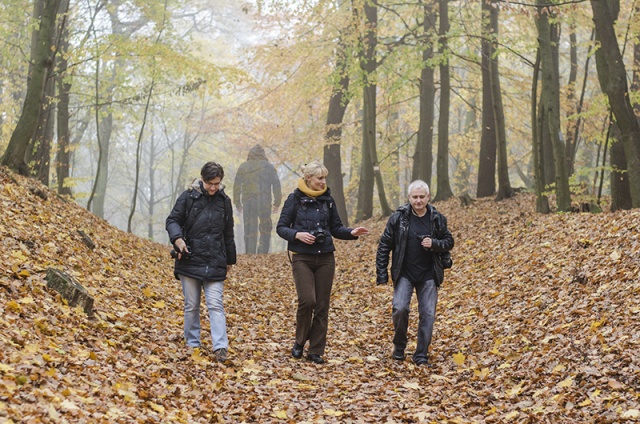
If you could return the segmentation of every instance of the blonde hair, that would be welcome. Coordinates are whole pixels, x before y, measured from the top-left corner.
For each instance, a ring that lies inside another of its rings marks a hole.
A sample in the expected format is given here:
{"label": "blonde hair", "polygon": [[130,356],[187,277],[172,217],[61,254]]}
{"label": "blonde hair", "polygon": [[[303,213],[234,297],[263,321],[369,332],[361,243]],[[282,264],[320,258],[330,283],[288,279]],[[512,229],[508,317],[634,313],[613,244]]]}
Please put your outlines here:
{"label": "blonde hair", "polygon": [[329,172],[327,168],[323,164],[316,160],[309,163],[301,167],[302,172],[305,179],[315,176],[327,176]]}

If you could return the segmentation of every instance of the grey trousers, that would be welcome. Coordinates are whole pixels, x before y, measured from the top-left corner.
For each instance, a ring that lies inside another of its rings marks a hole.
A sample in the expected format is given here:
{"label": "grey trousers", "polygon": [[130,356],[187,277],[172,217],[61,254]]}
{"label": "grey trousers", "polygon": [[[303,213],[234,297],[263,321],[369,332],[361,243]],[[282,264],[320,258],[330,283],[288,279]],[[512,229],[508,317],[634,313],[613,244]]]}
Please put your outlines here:
{"label": "grey trousers", "polygon": [[392,317],[395,332],[393,342],[395,347],[403,351],[406,347],[407,343],[407,334],[409,319],[410,305],[414,287],[415,287],[418,303],[419,321],[417,335],[417,345],[416,350],[413,356],[413,361],[428,360],[428,350],[431,342],[434,324],[438,295],[438,291],[433,279],[413,284],[407,278],[401,277],[395,284],[392,305]]}
{"label": "grey trousers", "polygon": [[256,200],[245,200],[243,207],[243,217],[244,229],[245,251],[248,254],[263,254],[269,252],[271,233],[273,226],[271,218],[271,206],[261,204]]}

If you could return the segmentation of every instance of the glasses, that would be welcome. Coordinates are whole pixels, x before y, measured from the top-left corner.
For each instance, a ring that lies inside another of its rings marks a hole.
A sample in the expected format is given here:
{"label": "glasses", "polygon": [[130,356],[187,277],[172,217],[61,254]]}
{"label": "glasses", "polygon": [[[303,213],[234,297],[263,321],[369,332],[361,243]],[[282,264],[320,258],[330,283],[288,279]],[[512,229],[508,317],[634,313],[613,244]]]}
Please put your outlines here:
{"label": "glasses", "polygon": [[207,181],[203,182],[203,185],[208,188],[209,187],[219,187],[221,183],[221,181]]}

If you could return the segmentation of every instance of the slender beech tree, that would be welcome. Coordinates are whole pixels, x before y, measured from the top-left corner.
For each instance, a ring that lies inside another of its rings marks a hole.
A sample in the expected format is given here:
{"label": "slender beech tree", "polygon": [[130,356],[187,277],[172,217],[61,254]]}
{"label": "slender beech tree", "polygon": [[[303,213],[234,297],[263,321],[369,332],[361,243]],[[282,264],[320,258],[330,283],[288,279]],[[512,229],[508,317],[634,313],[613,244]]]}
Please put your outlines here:
{"label": "slender beech tree", "polygon": [[423,14],[422,55],[422,65],[419,86],[420,93],[419,110],[419,125],[417,142],[413,159],[412,180],[421,179],[431,186],[433,159],[433,131],[435,96],[436,90],[434,79],[435,70],[432,63],[434,54],[433,47],[433,38],[436,31],[436,13],[434,0],[422,0]]}
{"label": "slender beech tree", "polygon": [[374,181],[378,191],[378,195],[383,216],[390,215],[392,211],[387,203],[382,176],[378,162],[376,146],[377,106],[377,84],[375,80],[375,72],[378,66],[376,55],[377,41],[378,10],[376,5],[371,1],[365,0],[363,7],[364,23],[364,34],[362,42],[363,46],[360,56],[360,62],[363,78],[363,113],[362,136],[362,155],[356,215],[356,222],[370,218],[373,214],[373,197]]}
{"label": "slender beech tree", "polygon": [[[60,33],[60,53],[57,57],[57,68],[56,85],[58,89],[57,122],[57,154],[55,163],[57,187],[57,192],[61,195],[72,195],[71,189],[69,185],[71,154],[70,147],[70,111],[69,111],[71,87],[70,76],[67,72],[68,66],[67,52],[69,51],[69,33],[68,26],[65,24]],[[63,0],[60,7],[68,10],[69,0]]]}
{"label": "slender beech tree", "polygon": [[[502,95],[497,48],[495,46],[491,48],[492,54],[490,62],[490,85],[495,129],[498,165],[498,192],[495,200],[501,200],[512,197],[514,193],[510,183],[507,153],[507,146],[505,122],[504,109],[502,99]],[[498,24],[498,18],[499,10],[497,2],[493,2],[492,7],[490,12],[491,38],[492,43],[497,43],[497,38],[499,29]]]}
{"label": "slender beech tree", "polygon": [[490,0],[481,0],[481,28],[482,32],[481,49],[482,98],[482,122],[476,196],[479,198],[493,196],[496,192],[496,166],[497,144],[496,118],[494,113],[491,80],[492,67],[490,63],[494,60],[495,50],[494,35],[492,31],[494,18],[497,22],[497,13]]}
{"label": "slender beech tree", "polygon": [[345,112],[349,102],[348,90],[349,86],[349,76],[347,72],[345,47],[343,43],[339,41],[336,51],[336,65],[334,71],[336,77],[337,83],[333,86],[329,103],[325,127],[324,164],[328,168],[327,185],[331,187],[332,195],[335,199],[339,214],[345,225],[348,226],[348,216],[344,193],[342,169],[341,151],[342,129]]}
{"label": "slender beech tree", "polygon": [[608,97],[610,107],[620,131],[626,159],[630,190],[631,204],[633,208],[640,208],[640,125],[630,101],[626,70],[614,27],[619,11],[619,2],[610,0],[591,0],[597,40],[600,46],[596,52],[596,63],[600,85],[603,91]]}
{"label": "slender beech tree", "polygon": [[545,0],[538,0],[540,8],[536,21],[538,30],[538,40],[540,48],[542,85],[541,101],[544,111],[545,126],[541,129],[548,132],[552,144],[556,178],[555,179],[556,204],[559,211],[569,211],[571,207],[571,200],[566,162],[565,148],[560,127],[559,77],[557,63],[554,59],[552,48],[551,26],[549,22],[550,9],[545,6]]}
{"label": "slender beech tree", "polygon": [[451,90],[448,39],[448,32],[450,27],[448,14],[449,12],[448,4],[449,0],[439,0],[439,28],[438,32],[439,36],[440,74],[440,108],[438,124],[437,178],[437,187],[435,199],[437,201],[446,200],[454,195],[451,188],[449,174],[449,128],[450,106],[450,96]]}
{"label": "slender beech tree", "polygon": [[536,60],[533,67],[531,102],[531,116],[532,138],[532,150],[534,174],[536,199],[536,212],[545,214],[550,213],[550,208],[548,198],[545,191],[544,170],[542,156],[542,142],[541,137],[542,127],[540,124],[541,120],[538,114],[538,91],[540,68],[540,47],[538,47],[536,54]]}
{"label": "slender beech tree", "polygon": [[46,82],[51,73],[55,58],[56,50],[54,40],[56,29],[56,20],[61,0],[38,0],[42,7],[34,6],[34,11],[42,11],[34,18],[38,24],[34,37],[36,41],[33,45],[31,53],[29,76],[26,95],[24,101],[21,114],[1,161],[2,164],[23,175],[29,175],[30,171],[26,159],[26,155],[31,143],[38,120],[40,106]]}

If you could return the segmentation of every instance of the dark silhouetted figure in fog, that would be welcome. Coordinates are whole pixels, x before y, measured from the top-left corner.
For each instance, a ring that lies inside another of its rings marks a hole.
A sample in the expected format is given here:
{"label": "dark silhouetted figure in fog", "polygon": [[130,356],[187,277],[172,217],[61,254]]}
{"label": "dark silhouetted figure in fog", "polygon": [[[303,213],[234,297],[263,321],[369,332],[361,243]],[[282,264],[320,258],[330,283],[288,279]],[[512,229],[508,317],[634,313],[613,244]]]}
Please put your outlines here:
{"label": "dark silhouetted figure in fog", "polygon": [[258,143],[250,151],[246,162],[241,164],[235,178],[233,191],[234,202],[238,211],[243,214],[245,250],[246,254],[268,253],[272,228],[271,214],[277,212],[281,202],[281,185],[275,167],[267,159],[263,148]]}

